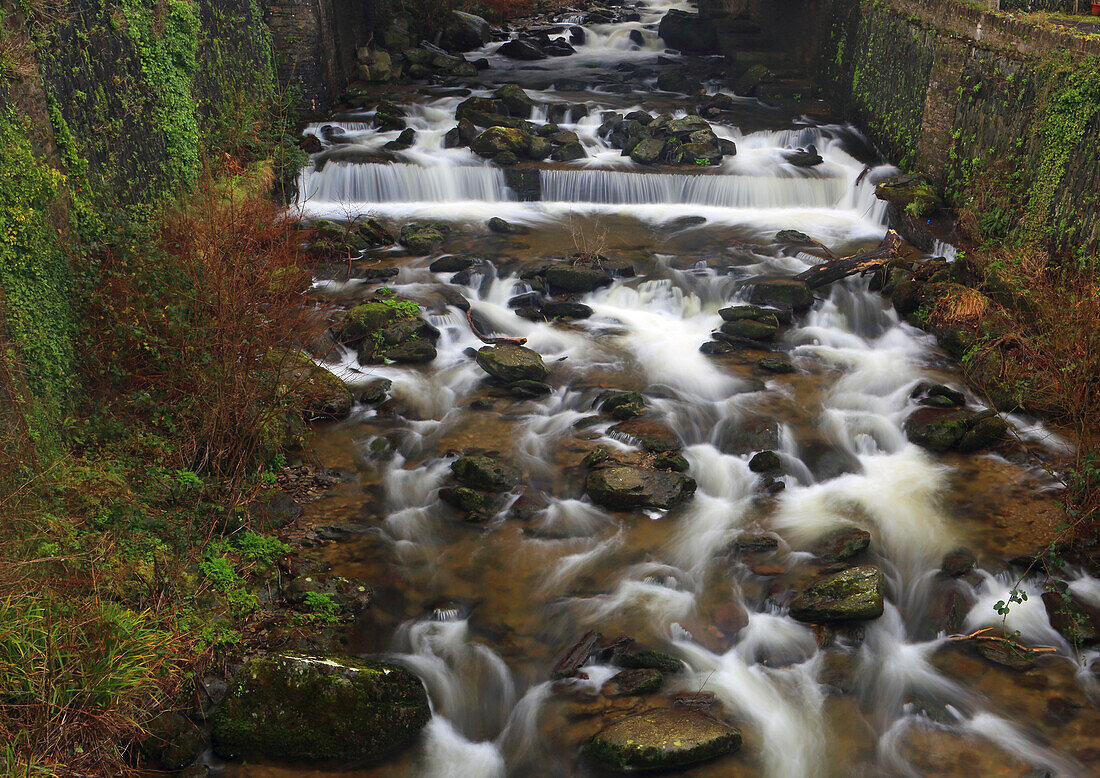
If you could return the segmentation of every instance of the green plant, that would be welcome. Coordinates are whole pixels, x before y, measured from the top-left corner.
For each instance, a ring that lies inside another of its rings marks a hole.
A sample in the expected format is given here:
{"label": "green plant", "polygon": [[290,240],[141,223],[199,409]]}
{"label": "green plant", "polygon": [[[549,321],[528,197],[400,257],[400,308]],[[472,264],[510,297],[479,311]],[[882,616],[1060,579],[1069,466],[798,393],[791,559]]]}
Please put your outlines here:
{"label": "green plant", "polygon": [[333,596],[327,593],[307,592],[303,602],[309,620],[322,623],[330,624],[338,621],[339,606]]}
{"label": "green plant", "polygon": [[272,536],[261,535],[251,531],[246,531],[236,541],[237,552],[243,557],[264,569],[269,569],[273,567],[278,559],[291,552],[291,548],[277,538]]}

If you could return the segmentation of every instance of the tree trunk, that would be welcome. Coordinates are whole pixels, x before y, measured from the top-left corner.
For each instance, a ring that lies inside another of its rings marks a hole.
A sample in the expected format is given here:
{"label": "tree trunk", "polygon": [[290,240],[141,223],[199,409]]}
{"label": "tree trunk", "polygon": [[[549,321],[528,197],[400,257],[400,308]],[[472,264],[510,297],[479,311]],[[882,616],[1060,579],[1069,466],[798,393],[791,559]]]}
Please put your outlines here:
{"label": "tree trunk", "polygon": [[817,288],[857,273],[864,273],[883,268],[889,261],[899,259],[902,240],[896,231],[890,229],[876,249],[866,252],[832,260],[813,267],[795,277],[803,281],[811,288]]}

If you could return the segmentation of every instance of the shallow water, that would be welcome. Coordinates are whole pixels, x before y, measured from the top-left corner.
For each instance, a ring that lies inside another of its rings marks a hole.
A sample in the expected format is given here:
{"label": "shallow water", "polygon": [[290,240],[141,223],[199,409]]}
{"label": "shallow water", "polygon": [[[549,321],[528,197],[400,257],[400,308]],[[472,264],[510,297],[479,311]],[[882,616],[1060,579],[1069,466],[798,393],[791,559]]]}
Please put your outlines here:
{"label": "shallow water", "polygon": [[[1100,726],[1089,654],[1068,645],[1049,625],[1036,580],[1006,623],[1027,644],[1054,648],[1036,669],[1019,674],[971,655],[943,632],[945,601],[966,614],[956,628],[965,632],[1000,622],[992,607],[1019,576],[1002,561],[1043,547],[1058,520],[1055,494],[1044,471],[1016,455],[933,456],[907,442],[902,430],[914,387],[926,379],[966,389],[931,337],[899,321],[889,304],[858,277],[835,284],[771,347],[791,358],[798,372],[775,376],[756,367],[763,350],[708,356],[699,351],[744,279],[767,274],[794,275],[819,260],[805,254],[787,255],[774,240],[778,229],[801,229],[842,255],[877,244],[885,229],[885,211],[872,189],[893,167],[858,151],[867,147],[854,128],[744,100],[744,123],[729,115],[711,125],[739,148],[716,169],[669,173],[643,169],[595,136],[601,109],[689,110],[692,102],[652,91],[652,80],[638,79],[631,94],[553,91],[553,80],[610,71],[619,62],[657,67],[664,50],[653,28],[670,4],[640,4],[641,22],[598,26],[576,56],[526,65],[494,57],[481,83],[521,82],[536,101],[585,101],[590,115],[572,125],[590,155],[583,161],[542,166],[540,202],[520,202],[499,170],[465,150],[440,148],[460,98],[407,94],[406,104],[417,145],[383,162],[329,161],[302,174],[300,208],[309,217],[445,220],[455,229],[445,248],[490,260],[462,291],[482,325],[500,336],[525,338],[551,368],[552,396],[520,401],[490,386],[465,350],[482,346],[459,311],[431,296],[451,276],[428,271],[431,259],[384,250],[360,261],[400,267],[389,287],[424,304],[441,335],[437,359],[423,368],[358,365],[353,352],[326,365],[354,386],[383,376],[393,381],[392,400],[315,434],[318,461],[355,475],[306,510],[309,524],[363,523],[369,532],[317,550],[335,574],[368,581],[377,599],[352,630],[352,650],[387,656],[417,672],[429,691],[434,717],[414,747],[378,766],[227,766],[235,776],[417,776],[596,775],[579,753],[583,741],[622,712],[671,705],[670,690],[714,691],[715,713],[742,729],[745,745],[737,754],[683,771],[692,776],[812,776],[1097,774]],[[605,419],[579,427],[606,388],[644,392],[652,416],[676,432],[699,488],[693,499],[669,511],[611,513],[587,501],[580,459],[598,445],[629,457],[638,449]],[[812,629],[787,615],[789,598],[816,571],[805,549],[830,529],[853,524],[871,531],[868,559],[887,574],[887,613],[824,648]],[[676,654],[689,669],[663,692],[643,699],[606,697],[599,692],[614,668],[586,666],[587,678],[552,684],[546,680],[557,655],[592,628]],[[579,299],[595,311],[586,321],[537,323],[516,317],[507,300],[530,289],[519,274],[534,262],[592,247],[638,272]],[[506,510],[486,525],[466,525],[437,497],[455,455],[495,451],[523,468],[525,487],[514,496],[537,509],[522,521]],[[762,491],[739,430],[774,424],[785,489],[774,497]],[[370,111],[332,120],[355,138],[339,150],[374,154],[397,135],[369,129]],[[977,552],[980,569],[959,582],[936,574],[944,554],[962,546]],[[780,539],[771,556],[728,552],[737,536],[763,531]],[[375,289],[374,284],[319,282],[318,293],[346,303]],[[826,161],[808,172],[787,164],[782,151],[813,143]],[[491,234],[484,225],[493,215],[530,228],[524,236]],[[1073,593],[1100,602],[1100,583],[1076,573]],[[1061,442],[1032,425],[1026,431],[1056,455]],[[369,453],[378,436],[394,444],[388,459]],[[744,608],[749,624],[728,629],[729,612]],[[631,47],[629,30],[642,29],[647,45]],[[676,222],[686,216],[706,219],[695,227]]]}

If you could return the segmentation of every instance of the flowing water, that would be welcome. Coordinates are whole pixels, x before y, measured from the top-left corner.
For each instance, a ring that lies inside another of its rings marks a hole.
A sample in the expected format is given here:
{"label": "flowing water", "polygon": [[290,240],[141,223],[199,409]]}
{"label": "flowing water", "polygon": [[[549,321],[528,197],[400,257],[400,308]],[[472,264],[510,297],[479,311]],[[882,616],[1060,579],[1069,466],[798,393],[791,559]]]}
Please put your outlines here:
{"label": "flowing water", "polygon": [[[538,102],[586,103],[589,116],[560,126],[577,132],[589,155],[584,161],[540,165],[538,201],[520,201],[499,169],[465,150],[441,147],[461,97],[409,92],[403,102],[418,136],[413,148],[392,154],[381,147],[398,134],[370,129],[371,111],[334,118],[348,142],[325,149],[302,175],[299,206],[308,217],[444,220],[455,229],[445,248],[486,258],[460,289],[484,330],[526,340],[551,368],[551,396],[519,400],[488,385],[467,350],[481,346],[461,313],[433,293],[450,278],[395,249],[369,253],[362,264],[400,268],[390,287],[422,303],[440,334],[437,359],[422,368],[359,365],[353,351],[326,365],[353,385],[391,378],[393,400],[316,433],[319,460],[355,476],[306,510],[310,523],[359,523],[368,531],[318,551],[336,573],[372,583],[377,598],[352,629],[350,650],[387,656],[417,672],[427,687],[435,715],[415,746],[385,763],[340,773],[367,776],[596,775],[579,753],[583,740],[624,712],[671,704],[670,690],[715,692],[718,713],[741,728],[746,744],[737,754],[683,771],[692,776],[1096,775],[1098,725],[1091,654],[1071,647],[1049,625],[1037,581],[1006,621],[1025,643],[1053,648],[1039,668],[1022,674],[977,658],[946,635],[1000,624],[994,609],[1020,572],[1001,561],[1041,546],[1057,519],[1054,490],[1041,469],[1023,456],[933,456],[906,441],[901,423],[916,406],[910,392],[923,380],[964,388],[931,337],[906,325],[860,277],[836,283],[775,344],[799,369],[780,377],[758,370],[756,350],[709,357],[699,351],[745,278],[798,273],[820,260],[780,250],[777,230],[801,229],[843,255],[878,243],[886,224],[873,184],[895,169],[881,162],[853,128],[747,100],[711,126],[738,148],[720,167],[682,173],[643,169],[596,137],[603,109],[691,112],[691,102],[654,89],[652,71],[675,64],[653,30],[669,4],[638,5],[641,21],[592,26],[577,55],[529,64],[491,58],[473,94],[488,94],[495,82],[519,81]],[[581,457],[598,445],[630,458],[636,441],[610,432],[607,417],[592,418],[601,390],[642,391],[653,416],[676,432],[698,488],[693,499],[669,511],[608,513],[585,498]],[[787,613],[787,603],[814,570],[807,547],[823,533],[852,523],[871,531],[870,561],[887,573],[886,613],[860,630],[842,631],[830,644]],[[588,629],[627,636],[680,657],[688,668],[665,693],[643,700],[606,697],[599,692],[615,668],[587,665],[584,678],[554,684],[547,680],[556,656]],[[517,317],[507,301],[530,290],[521,273],[544,257],[563,257],[596,244],[614,262],[632,264],[638,273],[581,298],[595,313],[583,321],[538,323]],[[523,492],[488,525],[464,524],[437,497],[455,454],[497,451],[524,470]],[[784,491],[769,495],[749,467],[744,428],[771,428],[784,466]],[[961,546],[977,552],[979,570],[957,581],[937,574],[944,554]],[[322,776],[347,766],[235,766],[230,775]],[[779,550],[765,559],[728,551],[745,532],[776,536]],[[318,281],[317,293],[345,303],[367,295],[377,284]],[[785,162],[784,150],[815,144],[825,163],[805,171]],[[623,66],[651,68],[628,83],[631,91],[603,89],[595,75],[624,71]],[[1062,443],[1039,427],[1014,418],[1018,430],[1055,455]],[[484,224],[492,215],[529,228],[523,235],[490,234]],[[1100,583],[1075,573],[1074,594],[1100,603]],[[562,79],[590,81],[586,91],[554,89]],[[722,629],[743,608],[748,626]]]}

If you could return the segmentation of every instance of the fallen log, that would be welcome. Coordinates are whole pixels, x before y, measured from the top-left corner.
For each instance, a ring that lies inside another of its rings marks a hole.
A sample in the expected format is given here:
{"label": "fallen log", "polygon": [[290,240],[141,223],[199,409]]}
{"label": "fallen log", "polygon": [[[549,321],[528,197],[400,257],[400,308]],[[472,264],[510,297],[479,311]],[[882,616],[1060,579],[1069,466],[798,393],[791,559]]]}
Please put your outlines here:
{"label": "fallen log", "polygon": [[857,273],[864,274],[882,269],[890,262],[901,258],[902,237],[894,230],[890,228],[876,249],[869,251],[836,259],[814,266],[795,277],[795,279],[805,282],[812,290]]}
{"label": "fallen log", "polygon": [[589,631],[566,651],[556,663],[551,673],[551,679],[557,680],[574,676],[603,638],[598,631]]}
{"label": "fallen log", "polygon": [[508,344],[523,345],[527,342],[527,338],[517,338],[489,337],[480,332],[473,320],[470,311],[466,310],[466,317],[472,332],[478,339],[487,344],[493,345]]}

